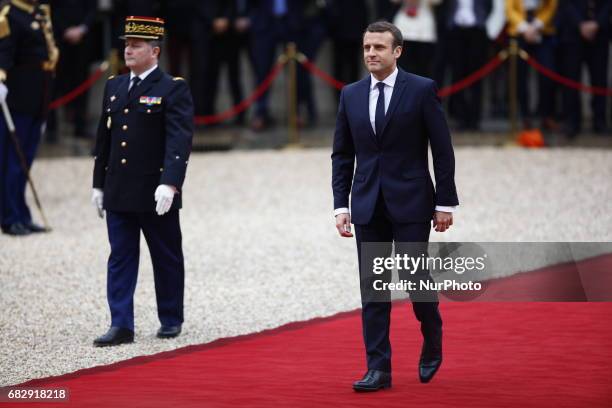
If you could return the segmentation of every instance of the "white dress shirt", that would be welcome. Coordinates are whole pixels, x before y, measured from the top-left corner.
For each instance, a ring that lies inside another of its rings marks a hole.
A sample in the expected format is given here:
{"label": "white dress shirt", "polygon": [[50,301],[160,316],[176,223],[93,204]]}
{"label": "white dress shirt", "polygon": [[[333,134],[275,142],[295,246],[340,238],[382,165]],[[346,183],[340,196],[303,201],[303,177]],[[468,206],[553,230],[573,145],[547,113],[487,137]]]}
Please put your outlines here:
{"label": "white dress shirt", "polygon": [[[369,98],[369,119],[374,133],[376,133],[375,120],[375,115],[377,100],[379,95],[379,91],[377,86],[378,82],[382,82],[385,84],[384,91],[384,96],[385,98],[384,103],[385,115],[388,109],[394,88],[398,73],[398,69],[397,66],[391,74],[381,81],[377,79],[371,74]],[[454,206],[436,206],[435,211],[453,212],[456,207]],[[345,207],[341,208],[334,209],[334,216],[346,213],[350,213],[349,209]]]}
{"label": "white dress shirt", "polygon": [[[437,41],[436,32],[436,26],[434,14],[432,8],[435,5],[440,4],[443,0],[421,0],[418,5],[416,15],[410,17],[407,12],[408,3],[405,3],[394,16],[393,23],[401,31],[404,41],[412,41],[432,43]],[[410,50],[404,50],[404,52],[410,52]]]}
{"label": "white dress shirt", "polygon": [[454,21],[458,26],[463,27],[471,27],[476,25],[476,17],[474,11],[474,7],[473,0],[459,0],[457,5],[457,9],[454,17]]}
{"label": "white dress shirt", "polygon": [[158,67],[157,63],[156,65],[153,66],[153,67],[139,75],[134,74],[134,72],[130,72],[130,80],[129,84],[128,91],[130,90],[133,84],[132,79],[137,76],[140,78],[140,82],[144,81],[146,77]]}

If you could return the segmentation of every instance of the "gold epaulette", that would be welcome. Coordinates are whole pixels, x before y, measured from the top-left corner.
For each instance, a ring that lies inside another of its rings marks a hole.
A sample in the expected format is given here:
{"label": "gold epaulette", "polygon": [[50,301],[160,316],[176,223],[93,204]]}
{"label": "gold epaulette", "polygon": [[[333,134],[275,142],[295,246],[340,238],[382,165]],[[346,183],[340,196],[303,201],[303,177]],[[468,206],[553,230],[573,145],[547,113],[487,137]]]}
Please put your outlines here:
{"label": "gold epaulette", "polygon": [[173,79],[174,81],[178,81],[180,80],[184,81],[184,78],[182,77],[174,77]]}
{"label": "gold epaulette", "polygon": [[10,10],[10,4],[6,4],[2,9],[0,12],[0,39],[2,39],[9,36],[10,34],[10,25],[7,16]]}

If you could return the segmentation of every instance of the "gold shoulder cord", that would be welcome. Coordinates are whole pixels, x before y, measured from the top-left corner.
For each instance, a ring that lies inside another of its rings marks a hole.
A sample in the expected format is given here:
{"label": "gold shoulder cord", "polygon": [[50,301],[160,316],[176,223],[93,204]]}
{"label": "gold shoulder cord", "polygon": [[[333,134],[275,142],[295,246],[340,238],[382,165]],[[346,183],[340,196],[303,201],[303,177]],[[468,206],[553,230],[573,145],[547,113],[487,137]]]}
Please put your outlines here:
{"label": "gold shoulder cord", "polygon": [[10,25],[8,19],[8,14],[10,10],[10,4],[6,4],[2,9],[0,12],[0,39],[7,38],[10,34]]}
{"label": "gold shoulder cord", "polygon": [[57,47],[53,36],[51,18],[51,10],[48,4],[39,5],[39,7],[43,13],[44,19],[42,23],[43,32],[47,45],[49,59],[43,63],[43,69],[49,71],[54,71],[58,61],[59,57],[59,50]]}

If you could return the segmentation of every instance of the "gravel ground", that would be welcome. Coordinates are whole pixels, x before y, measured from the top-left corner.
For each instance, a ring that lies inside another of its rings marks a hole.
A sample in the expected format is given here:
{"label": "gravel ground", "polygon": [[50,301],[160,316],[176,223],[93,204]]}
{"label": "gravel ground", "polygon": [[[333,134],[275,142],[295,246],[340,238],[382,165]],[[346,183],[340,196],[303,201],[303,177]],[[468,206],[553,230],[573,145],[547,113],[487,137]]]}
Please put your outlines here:
{"label": "gravel ground", "polygon": [[[90,342],[108,328],[109,318],[105,295],[105,264],[109,249],[104,224],[89,204],[91,159],[40,159],[32,170],[54,232],[25,238],[0,237],[0,385],[16,384],[30,379],[59,374],[221,338],[259,331],[292,322],[352,309],[360,306],[354,241],[337,238],[332,215],[329,151],[324,149],[200,154],[192,156],[184,190],[184,209],[181,214],[186,268],[185,324],[181,337],[163,341],[154,338],[158,326],[150,259],[143,239],[139,285],[135,294],[136,343],[113,348],[95,349]],[[460,202],[453,228],[445,234],[432,233],[432,241],[611,241],[612,150],[550,149],[531,151],[513,148],[457,148],[457,180]]]}

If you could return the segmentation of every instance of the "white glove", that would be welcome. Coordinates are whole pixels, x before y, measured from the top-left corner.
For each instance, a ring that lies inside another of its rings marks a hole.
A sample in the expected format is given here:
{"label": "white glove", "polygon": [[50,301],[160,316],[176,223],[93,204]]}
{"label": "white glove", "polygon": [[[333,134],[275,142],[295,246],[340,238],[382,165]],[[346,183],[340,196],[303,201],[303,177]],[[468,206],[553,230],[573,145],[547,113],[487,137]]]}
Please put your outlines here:
{"label": "white glove", "polygon": [[173,200],[175,192],[174,187],[167,185],[159,185],[156,190],[154,196],[157,203],[156,208],[157,214],[161,216],[169,211],[172,205]]}
{"label": "white glove", "polygon": [[104,216],[103,201],[104,192],[100,189],[94,188],[92,192],[91,202],[96,208],[98,212],[98,216],[101,218],[105,217]]}
{"label": "white glove", "polygon": [[0,103],[1,103],[5,102],[8,94],[8,89],[4,83],[5,82],[0,82]]}

